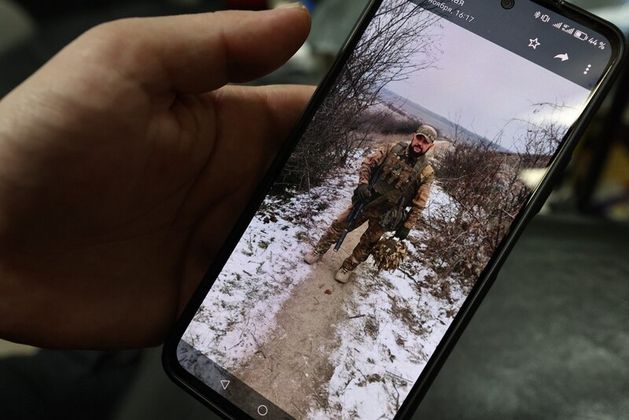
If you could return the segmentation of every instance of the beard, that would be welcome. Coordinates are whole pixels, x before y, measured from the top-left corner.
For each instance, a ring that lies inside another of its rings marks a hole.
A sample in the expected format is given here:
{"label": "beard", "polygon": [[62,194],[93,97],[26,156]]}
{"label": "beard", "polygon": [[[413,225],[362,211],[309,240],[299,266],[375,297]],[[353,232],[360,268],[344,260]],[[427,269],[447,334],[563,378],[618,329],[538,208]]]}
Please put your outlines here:
{"label": "beard", "polygon": [[408,154],[411,159],[416,159],[426,154],[424,152],[420,150],[419,152],[415,150],[415,148],[411,145],[409,145]]}

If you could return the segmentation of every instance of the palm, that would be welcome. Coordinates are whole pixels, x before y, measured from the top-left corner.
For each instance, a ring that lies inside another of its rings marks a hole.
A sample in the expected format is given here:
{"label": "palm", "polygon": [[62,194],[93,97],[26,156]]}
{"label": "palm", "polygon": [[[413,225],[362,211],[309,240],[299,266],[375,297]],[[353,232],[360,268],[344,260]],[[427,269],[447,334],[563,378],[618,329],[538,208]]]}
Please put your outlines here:
{"label": "palm", "polygon": [[[0,197],[12,197],[2,210],[4,218],[12,223],[0,230],[1,243],[12,243],[0,268],[9,273],[18,273],[23,286],[31,290],[28,305],[27,315],[51,308],[48,322],[31,325],[32,320],[24,320],[30,330],[25,339],[41,345],[65,345],[95,347],[140,345],[159,342],[173,323],[264,172],[278,145],[296,120],[310,89],[260,89],[229,87],[205,94],[181,94],[169,89],[148,88],[141,80],[131,80],[111,65],[110,57],[101,51],[83,67],[80,78],[72,74],[60,76],[54,72],[63,58],[71,63],[74,51],[71,47],[0,104],[0,116],[12,130],[3,134],[9,139],[3,153],[9,163],[0,187]],[[58,335],[51,340],[36,328],[49,328],[53,323]],[[44,89],[54,81],[60,89]],[[23,340],[19,330],[10,337]],[[32,102],[33,91],[39,95],[37,103]]]}

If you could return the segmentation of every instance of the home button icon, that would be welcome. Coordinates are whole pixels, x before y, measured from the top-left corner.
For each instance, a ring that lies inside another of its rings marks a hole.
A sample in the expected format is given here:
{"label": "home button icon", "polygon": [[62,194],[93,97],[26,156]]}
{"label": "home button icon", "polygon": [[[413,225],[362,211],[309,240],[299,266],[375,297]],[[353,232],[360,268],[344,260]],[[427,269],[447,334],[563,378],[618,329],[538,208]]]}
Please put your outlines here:
{"label": "home button icon", "polygon": [[268,407],[265,405],[260,405],[257,409],[257,413],[262,417],[266,416],[268,413]]}

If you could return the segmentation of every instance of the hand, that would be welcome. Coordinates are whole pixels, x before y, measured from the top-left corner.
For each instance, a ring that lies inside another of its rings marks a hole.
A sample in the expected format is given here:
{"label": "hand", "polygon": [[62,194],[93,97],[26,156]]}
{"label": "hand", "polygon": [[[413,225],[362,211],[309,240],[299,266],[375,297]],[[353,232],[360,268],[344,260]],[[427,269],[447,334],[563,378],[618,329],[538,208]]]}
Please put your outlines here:
{"label": "hand", "polygon": [[402,226],[398,228],[395,234],[395,236],[401,240],[403,240],[407,239],[410,233],[410,229],[404,226]]}
{"label": "hand", "polygon": [[355,190],[352,198],[352,202],[355,203],[362,201],[365,202],[369,200],[372,196],[372,194],[367,184],[360,184]]}
{"label": "hand", "polygon": [[227,12],[171,17],[121,20],[96,27],[76,40],[0,102],[0,337],[45,347],[110,348],[145,346],[160,343],[179,315],[260,180],[281,143],[296,122],[313,90],[308,87],[273,87],[257,88],[225,86],[228,82],[242,82],[270,72],[291,57],[307,36],[310,19],[304,8],[285,8],[262,12]]}

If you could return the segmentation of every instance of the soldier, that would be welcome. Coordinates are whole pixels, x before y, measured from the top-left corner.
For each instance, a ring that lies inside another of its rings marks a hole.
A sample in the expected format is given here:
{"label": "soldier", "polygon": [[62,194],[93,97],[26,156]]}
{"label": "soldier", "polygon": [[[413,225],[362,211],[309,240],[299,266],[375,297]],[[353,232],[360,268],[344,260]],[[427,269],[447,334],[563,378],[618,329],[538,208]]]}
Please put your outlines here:
{"label": "soldier", "polygon": [[[342,283],[346,283],[357,266],[368,258],[373,248],[385,232],[395,231],[398,238],[406,239],[419,220],[428,200],[432,183],[434,179],[434,172],[427,154],[433,147],[438,135],[437,131],[429,125],[421,125],[410,142],[385,145],[379,148],[365,159],[361,166],[359,174],[359,184],[354,193],[351,207],[343,212],[323,235],[312,251],[303,256],[307,264],[314,264],[319,261],[332,245],[336,243],[347,229],[353,230],[368,222],[368,228],[351,254],[344,262],[335,275],[335,279]],[[352,209],[359,203],[367,203],[351,227],[348,219]],[[410,206],[410,212],[405,211]]]}

